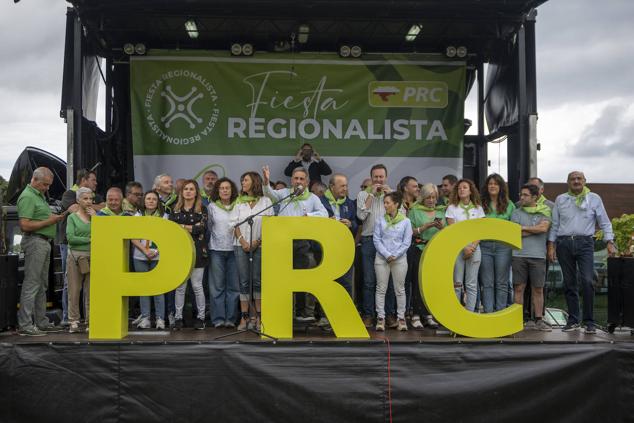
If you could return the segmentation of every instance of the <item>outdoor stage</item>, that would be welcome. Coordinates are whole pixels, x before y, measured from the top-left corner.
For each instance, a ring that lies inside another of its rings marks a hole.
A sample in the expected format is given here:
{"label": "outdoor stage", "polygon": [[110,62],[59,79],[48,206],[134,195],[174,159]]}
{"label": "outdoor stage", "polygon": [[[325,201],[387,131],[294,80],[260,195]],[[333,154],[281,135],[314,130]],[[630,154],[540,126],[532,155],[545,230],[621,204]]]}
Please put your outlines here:
{"label": "outdoor stage", "polygon": [[26,338],[8,333],[0,337],[0,421],[58,422],[95,421],[163,421],[186,422],[211,421],[384,422],[393,421],[454,422],[529,422],[616,422],[634,419],[634,341],[629,331],[612,334],[561,333],[557,328],[550,333],[527,331],[502,339],[483,341],[424,331],[402,333],[387,331],[385,340],[371,330],[371,341],[341,341],[315,327],[298,333],[293,341],[262,341],[250,333],[214,342],[215,337],[231,331],[227,329],[185,330],[178,332],[134,332],[120,342],[89,342],[86,334],[61,333],[39,338]]}

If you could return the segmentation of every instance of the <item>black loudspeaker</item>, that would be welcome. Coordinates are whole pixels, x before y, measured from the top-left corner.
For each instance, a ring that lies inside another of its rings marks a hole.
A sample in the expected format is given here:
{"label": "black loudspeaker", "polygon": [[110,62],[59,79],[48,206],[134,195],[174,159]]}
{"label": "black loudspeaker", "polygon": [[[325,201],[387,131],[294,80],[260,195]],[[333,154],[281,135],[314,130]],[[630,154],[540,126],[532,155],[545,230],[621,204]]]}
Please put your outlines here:
{"label": "black loudspeaker", "polygon": [[608,319],[609,329],[613,330],[614,326],[626,326],[634,328],[634,258],[626,257],[621,257],[617,258],[608,258]]}
{"label": "black loudspeaker", "polygon": [[18,291],[18,255],[0,255],[0,331],[10,327],[12,328],[17,326],[17,313]]}

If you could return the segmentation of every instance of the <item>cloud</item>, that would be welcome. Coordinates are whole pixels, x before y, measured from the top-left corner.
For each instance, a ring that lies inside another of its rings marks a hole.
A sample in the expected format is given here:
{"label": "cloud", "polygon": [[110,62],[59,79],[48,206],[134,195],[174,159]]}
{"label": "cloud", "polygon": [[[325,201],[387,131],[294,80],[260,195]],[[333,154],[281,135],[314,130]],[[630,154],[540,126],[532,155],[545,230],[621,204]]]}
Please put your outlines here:
{"label": "cloud", "polygon": [[629,96],[634,101],[634,79],[630,77],[634,72],[634,58],[631,53],[632,26],[631,19],[634,14],[634,2],[627,0],[613,0],[604,5],[592,0],[577,0],[573,1],[550,1],[539,7],[536,26],[537,66],[538,101],[540,107],[553,107],[563,102],[595,102],[607,98]]}
{"label": "cloud", "polygon": [[629,112],[628,105],[620,102],[613,102],[605,107],[595,121],[586,126],[578,141],[568,147],[568,154],[583,157],[611,157],[625,154],[630,156],[634,154],[634,145],[631,141],[634,131],[634,116]]}

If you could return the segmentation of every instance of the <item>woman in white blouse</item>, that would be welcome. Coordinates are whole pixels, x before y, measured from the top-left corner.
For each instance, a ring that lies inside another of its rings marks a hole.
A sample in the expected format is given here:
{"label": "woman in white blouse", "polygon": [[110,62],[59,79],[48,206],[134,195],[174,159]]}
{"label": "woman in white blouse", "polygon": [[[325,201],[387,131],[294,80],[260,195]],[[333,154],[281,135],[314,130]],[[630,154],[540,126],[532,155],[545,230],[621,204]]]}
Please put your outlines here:
{"label": "woman in white blouse", "polygon": [[235,257],[233,251],[233,227],[231,223],[231,215],[235,207],[238,193],[235,183],[224,176],[216,181],[208,208],[208,225],[210,236],[209,242],[210,264],[208,275],[209,283],[211,318],[212,323],[215,328],[224,327],[234,327],[237,319],[237,304],[239,295],[238,274]]}
{"label": "woman in white blouse", "polygon": [[[478,280],[478,272],[481,260],[481,253],[479,245],[479,241],[474,241],[466,246],[458,257],[455,264],[454,271],[454,289],[459,299],[462,299],[463,287],[466,292],[465,306],[468,311],[475,311],[477,298]],[[450,197],[450,202],[445,215],[448,225],[468,220],[479,218],[484,218],[485,214],[481,206],[481,202],[479,193],[473,182],[468,179],[462,179],[455,185]]]}
{"label": "woman in white blouse", "polygon": [[[234,237],[234,251],[238,268],[240,287],[240,302],[241,318],[238,329],[246,329],[249,323],[253,322],[256,329],[259,330],[260,323],[261,265],[261,240],[262,216],[273,216],[272,207],[253,219],[253,233],[250,232],[249,224],[245,223],[235,228]],[[238,199],[231,218],[232,226],[259,212],[271,206],[271,200],[263,195],[262,179],[258,173],[250,171],[245,173],[241,177],[241,194]],[[249,315],[250,290],[249,283],[249,253],[253,254],[252,270],[253,296],[255,308],[253,317]]]}

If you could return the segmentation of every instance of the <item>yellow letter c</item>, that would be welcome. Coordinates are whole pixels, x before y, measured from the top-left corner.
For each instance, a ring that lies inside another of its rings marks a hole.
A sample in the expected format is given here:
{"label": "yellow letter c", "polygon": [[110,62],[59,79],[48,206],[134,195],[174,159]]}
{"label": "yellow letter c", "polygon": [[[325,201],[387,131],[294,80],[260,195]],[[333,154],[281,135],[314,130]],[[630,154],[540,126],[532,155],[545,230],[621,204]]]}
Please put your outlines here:
{"label": "yellow letter c", "polygon": [[440,231],[428,244],[421,259],[419,275],[419,289],[427,307],[439,323],[455,333],[476,338],[490,338],[507,336],[523,330],[522,306],[516,304],[497,312],[485,314],[479,314],[468,311],[459,303],[453,288],[453,274],[456,257],[461,253],[465,245],[476,240],[491,240],[500,241],[518,249],[522,247],[521,226],[504,220],[483,218],[456,223]]}

